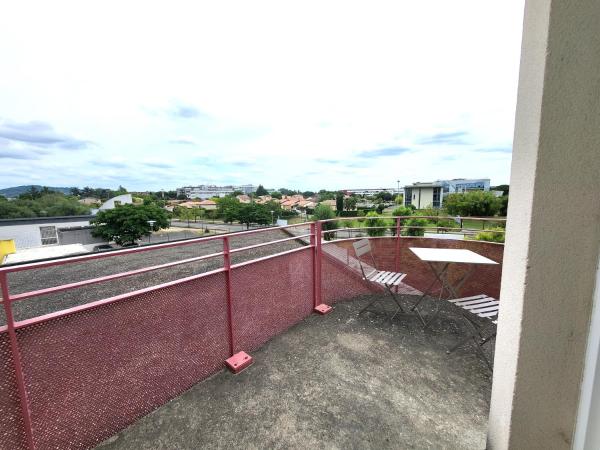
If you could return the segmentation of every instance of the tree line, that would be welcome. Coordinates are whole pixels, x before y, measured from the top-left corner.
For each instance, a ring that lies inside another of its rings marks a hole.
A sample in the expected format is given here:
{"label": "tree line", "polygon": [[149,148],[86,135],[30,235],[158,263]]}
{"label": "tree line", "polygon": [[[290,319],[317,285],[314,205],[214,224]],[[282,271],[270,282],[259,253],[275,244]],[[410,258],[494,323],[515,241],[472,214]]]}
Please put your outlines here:
{"label": "tree line", "polygon": [[66,216],[87,215],[91,213],[90,207],[80,203],[76,197],[72,196],[68,196],[59,192],[52,191],[47,188],[33,189],[26,193],[22,194],[17,198],[9,201],[4,197],[0,195],[0,219],[26,218],[41,217]]}

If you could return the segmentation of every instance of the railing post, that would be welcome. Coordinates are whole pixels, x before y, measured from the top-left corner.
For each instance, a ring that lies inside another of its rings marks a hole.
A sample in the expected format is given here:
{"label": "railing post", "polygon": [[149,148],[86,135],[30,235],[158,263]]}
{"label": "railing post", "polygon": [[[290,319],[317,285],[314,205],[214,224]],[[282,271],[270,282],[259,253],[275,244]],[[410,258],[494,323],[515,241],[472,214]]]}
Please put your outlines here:
{"label": "railing post", "polygon": [[322,303],[321,267],[322,255],[322,224],[320,221],[316,221],[314,227],[315,234],[314,239],[315,244],[314,251],[315,262],[314,267],[314,311],[323,315],[332,311],[332,307]]}
{"label": "railing post", "polygon": [[229,333],[229,338],[230,356],[234,355],[234,337],[233,314],[232,298],[231,275],[231,262],[229,242],[228,236],[223,236],[223,254],[226,284],[227,313]]}
{"label": "railing post", "polygon": [[5,313],[12,357],[19,396],[22,416],[28,446],[31,450],[35,449],[33,437],[31,417],[25,384],[17,338],[14,323],[14,317],[12,311],[12,303],[9,292],[7,276],[4,272],[0,274],[0,286],[3,306]]}
{"label": "railing post", "polygon": [[315,249],[316,253],[316,291],[315,306],[321,305],[322,301],[322,295],[321,272],[322,250],[322,224],[319,220],[316,223],[316,245]]}
{"label": "railing post", "polygon": [[395,266],[394,270],[395,272],[399,272],[400,253],[400,245],[401,223],[401,218],[397,216],[396,223],[396,235],[395,256]]}
{"label": "railing post", "polygon": [[318,305],[317,282],[317,269],[318,265],[317,260],[318,259],[316,243],[316,229],[317,227],[315,222],[310,224],[310,243],[312,254],[312,287],[313,309]]}
{"label": "railing post", "polygon": [[235,373],[239,373],[253,363],[252,357],[242,350],[234,354],[235,347],[234,338],[234,328],[232,294],[231,269],[231,256],[228,236],[223,236],[223,251],[224,265],[226,280],[227,318],[228,316],[229,340],[229,349],[230,357],[225,362],[228,368]]}

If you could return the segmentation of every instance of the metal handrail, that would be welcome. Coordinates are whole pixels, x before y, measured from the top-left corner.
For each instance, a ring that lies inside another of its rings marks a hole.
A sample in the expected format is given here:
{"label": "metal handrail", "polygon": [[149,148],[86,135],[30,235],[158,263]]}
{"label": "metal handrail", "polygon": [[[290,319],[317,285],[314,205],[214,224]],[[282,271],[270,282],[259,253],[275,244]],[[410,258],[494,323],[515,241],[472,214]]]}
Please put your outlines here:
{"label": "metal handrail", "polygon": [[169,248],[184,246],[218,240],[222,240],[227,237],[233,236],[237,237],[252,234],[268,232],[283,229],[304,226],[310,226],[313,222],[303,222],[303,223],[288,225],[280,227],[270,227],[216,235],[204,237],[195,238],[173,242],[161,243],[117,250],[108,252],[89,254],[85,255],[60,258],[11,266],[0,267],[0,273],[9,273],[21,271],[48,267],[105,258]]}

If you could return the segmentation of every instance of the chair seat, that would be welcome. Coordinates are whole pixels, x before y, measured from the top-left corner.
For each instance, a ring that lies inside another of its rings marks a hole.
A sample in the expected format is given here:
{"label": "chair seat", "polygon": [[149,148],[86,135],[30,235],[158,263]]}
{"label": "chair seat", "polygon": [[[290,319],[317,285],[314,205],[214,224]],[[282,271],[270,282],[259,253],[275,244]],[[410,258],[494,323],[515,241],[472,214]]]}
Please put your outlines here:
{"label": "chair seat", "polygon": [[[464,311],[481,318],[489,320],[492,324],[479,324],[470,319],[467,314],[462,313],[466,324],[470,327],[471,331],[466,337],[462,339],[451,349],[446,352],[451,353],[461,346],[470,341],[479,354],[485,361],[490,370],[493,370],[492,365],[486,354],[482,350],[483,345],[496,336],[496,331],[500,302],[494,298],[488,296],[484,294],[474,296],[454,299],[448,299],[449,302],[460,308]],[[493,328],[486,338],[482,333],[482,330],[487,330],[489,326]]]}
{"label": "chair seat", "polygon": [[396,272],[382,271],[375,270],[370,274],[366,276],[366,280],[388,286],[396,286],[400,284],[406,275],[405,273]]}
{"label": "chair seat", "polygon": [[479,317],[489,319],[496,325],[499,308],[499,301],[491,297],[482,294],[474,296],[448,300],[453,304]]}

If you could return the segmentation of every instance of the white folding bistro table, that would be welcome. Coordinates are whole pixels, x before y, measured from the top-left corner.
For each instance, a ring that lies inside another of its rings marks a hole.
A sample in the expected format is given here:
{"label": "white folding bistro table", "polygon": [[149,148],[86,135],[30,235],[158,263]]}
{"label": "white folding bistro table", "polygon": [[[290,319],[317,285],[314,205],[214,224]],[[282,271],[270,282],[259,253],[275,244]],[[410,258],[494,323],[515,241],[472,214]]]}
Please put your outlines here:
{"label": "white folding bistro table", "polygon": [[[445,300],[453,298],[459,298],[459,293],[464,283],[471,275],[475,267],[482,264],[495,265],[498,263],[488,258],[466,249],[419,248],[415,248],[411,247],[410,250],[421,260],[428,263],[435,277],[429,287],[424,291],[422,296],[411,309],[415,311],[426,329],[440,312],[441,302],[438,302],[437,309],[428,322],[425,321],[418,308],[419,304],[427,295],[431,295],[431,290],[438,280],[441,286],[437,300]],[[458,279],[452,283],[448,276],[449,268],[454,264],[461,264],[468,265],[469,269]],[[445,290],[447,294],[446,298],[443,295]]]}

